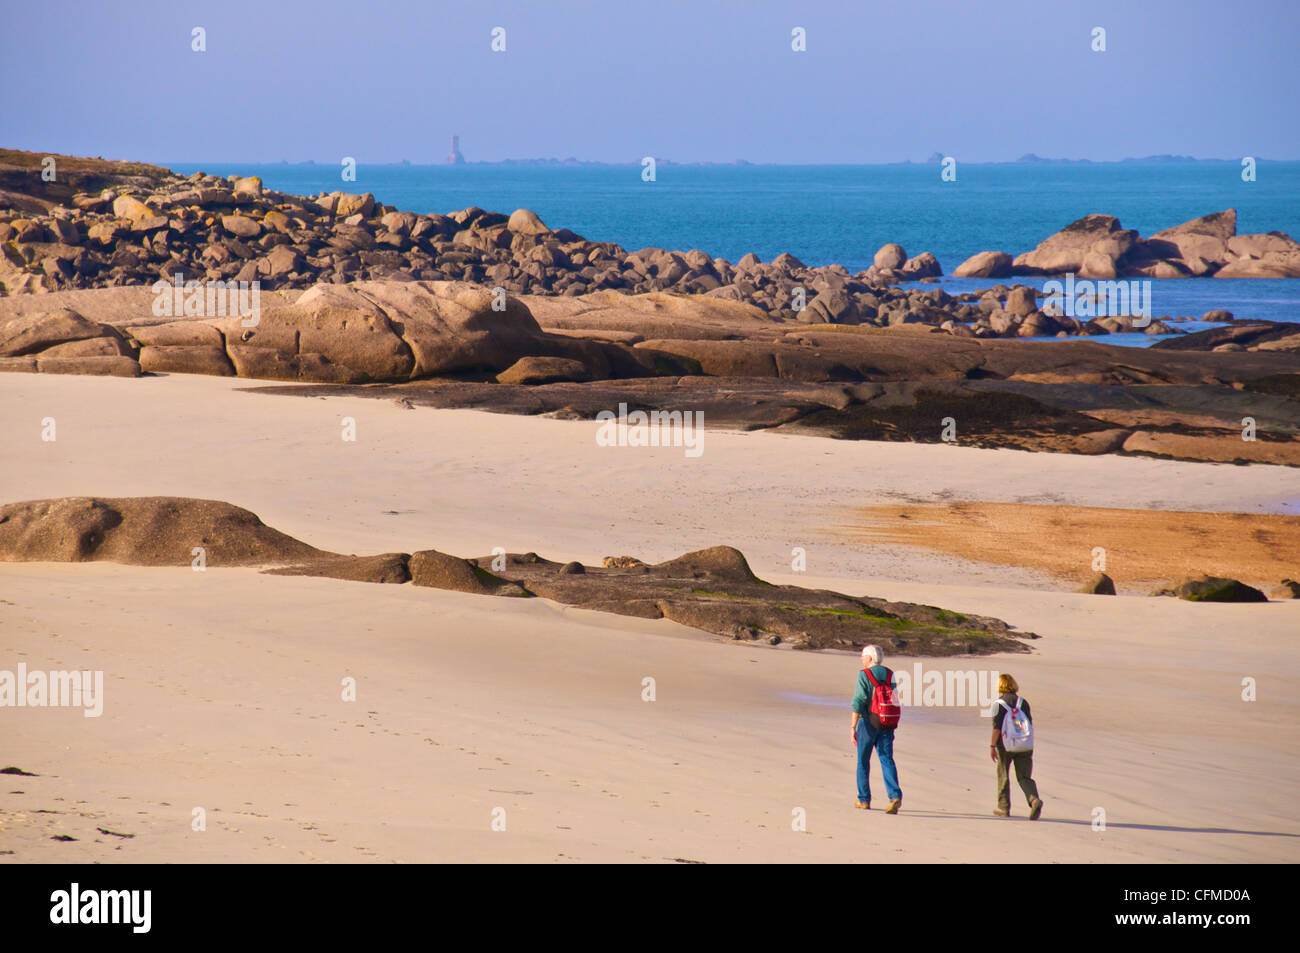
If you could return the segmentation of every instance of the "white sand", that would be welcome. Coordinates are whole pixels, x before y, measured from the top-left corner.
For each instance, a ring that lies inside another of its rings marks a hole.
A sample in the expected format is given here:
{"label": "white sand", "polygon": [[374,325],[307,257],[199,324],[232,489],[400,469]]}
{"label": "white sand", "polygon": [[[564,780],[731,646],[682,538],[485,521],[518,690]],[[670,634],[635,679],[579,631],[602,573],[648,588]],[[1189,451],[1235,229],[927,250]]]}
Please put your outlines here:
{"label": "white sand", "polygon": [[[470,556],[500,546],[592,561],[612,552],[658,559],[721,541],[740,546],[765,578],[919,601],[998,616],[1041,635],[1033,655],[921,661],[926,668],[1014,671],[1034,707],[1044,819],[1032,825],[1013,783],[1013,821],[995,820],[987,724],[975,710],[909,709],[896,740],[905,804],[899,817],[856,811],[846,703],[858,668],[854,656],[724,643],[676,625],[574,611],[547,603],[209,568],[208,573],[107,565],[0,564],[0,667],[103,669],[106,709],[98,720],[59,709],[0,709],[0,760],[42,776],[0,776],[0,850],[5,861],[856,860],[886,856],[902,861],[1290,861],[1300,860],[1300,823],[1294,810],[1300,706],[1300,603],[1204,607],[1175,600],[1059,594],[1028,575],[899,550],[867,551],[828,537],[839,507],[895,499],[961,498],[1188,509],[1294,512],[1295,471],[709,432],[701,459],[673,450],[596,448],[591,424],[416,409],[360,399],[305,400],[238,393],[247,382],[181,377],[129,380],[0,375],[0,501],[71,495],[186,495],[228,500],[316,546],[362,553],[433,547]],[[809,575],[789,572],[790,547],[808,547]],[[356,417],[358,443],[339,440],[340,417]],[[1242,677],[1258,678],[1258,702],[1240,701]],[[56,418],[58,441],[40,442],[41,417]],[[358,679],[358,701],[339,700],[344,676]],[[192,807],[208,809],[206,832],[190,830]],[[641,701],[644,676],[656,678],[657,701]],[[791,831],[793,809],[806,811],[807,832]],[[493,808],[506,809],[506,831],[491,830]],[[1107,831],[1090,827],[1097,807],[1106,810]],[[885,802],[877,767],[874,807]]]}

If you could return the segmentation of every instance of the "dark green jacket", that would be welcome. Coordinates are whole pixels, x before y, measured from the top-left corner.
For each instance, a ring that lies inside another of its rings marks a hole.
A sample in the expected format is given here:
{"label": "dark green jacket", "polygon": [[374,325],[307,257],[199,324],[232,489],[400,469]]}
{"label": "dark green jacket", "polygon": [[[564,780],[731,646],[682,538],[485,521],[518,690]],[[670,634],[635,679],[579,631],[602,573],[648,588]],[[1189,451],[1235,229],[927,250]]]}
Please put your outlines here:
{"label": "dark green jacket", "polygon": [[[864,670],[859,673],[855,692],[851,704],[852,710],[864,718],[869,719],[871,700],[874,689]],[[883,683],[888,674],[890,679],[889,683],[891,687],[896,687],[892,674],[882,665],[871,666],[871,674],[878,683]]]}

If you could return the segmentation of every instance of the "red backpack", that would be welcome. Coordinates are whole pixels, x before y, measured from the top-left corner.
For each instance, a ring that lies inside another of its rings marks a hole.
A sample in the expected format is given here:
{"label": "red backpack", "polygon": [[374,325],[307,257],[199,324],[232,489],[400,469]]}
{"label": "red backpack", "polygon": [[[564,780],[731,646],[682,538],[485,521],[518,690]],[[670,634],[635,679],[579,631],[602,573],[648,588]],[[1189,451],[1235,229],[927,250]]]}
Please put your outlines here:
{"label": "red backpack", "polygon": [[898,726],[901,715],[901,706],[895,689],[890,683],[893,678],[893,672],[887,669],[884,682],[877,682],[867,667],[864,671],[873,687],[873,691],[870,708],[870,717],[873,728],[892,728]]}

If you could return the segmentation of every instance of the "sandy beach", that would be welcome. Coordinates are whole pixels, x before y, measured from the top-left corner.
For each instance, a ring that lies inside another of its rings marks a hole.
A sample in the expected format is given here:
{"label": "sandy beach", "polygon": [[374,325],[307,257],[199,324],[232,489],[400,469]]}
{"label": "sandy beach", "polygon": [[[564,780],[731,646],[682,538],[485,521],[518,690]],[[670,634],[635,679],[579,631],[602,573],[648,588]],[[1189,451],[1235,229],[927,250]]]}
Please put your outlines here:
{"label": "sandy beach", "polygon": [[[0,426],[6,435],[0,499],[171,494],[230,501],[304,541],[341,552],[532,550],[553,559],[599,560],[615,553],[655,560],[723,542],[740,548],[763,579],[988,613],[1041,636],[1028,656],[885,661],[901,670],[1013,670],[1035,710],[1044,819],[1029,825],[1017,790],[1011,820],[994,819],[986,721],[976,709],[909,708],[895,746],[905,798],[900,816],[855,811],[847,706],[858,664],[854,655],[725,642],[676,624],[435,590],[261,575],[249,569],[144,568],[106,564],[0,563],[0,667],[103,669],[104,715],[36,708],[7,710],[3,761],[37,776],[5,776],[0,799],[0,862],[186,861],[858,861],[882,851],[900,862],[1085,862],[1293,862],[1300,858],[1300,824],[1290,803],[1297,783],[1300,601],[1216,606],[1127,594],[1109,598],[1072,593],[1047,569],[845,534],[859,506],[961,501],[1281,515],[1297,512],[1294,469],[706,431],[704,455],[691,460],[678,448],[599,448],[591,422],[419,408],[356,397],[304,398],[248,393],[249,381],[172,375],[134,379],[1,375]],[[792,548],[807,549],[807,572],[792,571]],[[1258,701],[1242,701],[1242,678],[1256,679]],[[342,679],[357,679],[356,701],[340,700]],[[354,418],[357,441],[340,440],[342,418]],[[43,419],[53,417],[58,439],[42,442]],[[193,808],[206,809],[206,831],[192,830]],[[643,701],[644,678],[654,678],[655,701]]]}

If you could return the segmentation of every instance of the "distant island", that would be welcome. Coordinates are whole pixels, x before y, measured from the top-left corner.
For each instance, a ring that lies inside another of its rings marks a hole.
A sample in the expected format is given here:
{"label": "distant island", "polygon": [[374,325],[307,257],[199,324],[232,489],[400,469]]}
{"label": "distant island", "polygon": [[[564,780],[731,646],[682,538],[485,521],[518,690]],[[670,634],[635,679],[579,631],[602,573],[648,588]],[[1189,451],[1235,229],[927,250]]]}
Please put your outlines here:
{"label": "distant island", "polygon": [[1229,158],[1201,158],[1183,155],[1162,154],[1143,157],[1131,157],[1119,160],[1109,160],[1097,161],[1086,159],[1054,158],[1045,158],[1032,153],[1027,153],[1015,161],[1019,163],[1062,164],[1105,164],[1128,163],[1153,163],[1162,162],[1173,163],[1196,162],[1232,162],[1239,161],[1239,157]]}
{"label": "distant island", "polygon": [[[367,162],[363,164],[374,167],[429,167],[442,165],[474,166],[580,168],[640,166],[641,159],[618,162],[581,159],[573,156],[563,157],[512,158],[497,160],[466,160],[459,150],[457,143],[451,154],[441,161],[413,163],[408,159],[390,162]],[[1104,165],[1150,163],[1211,163],[1240,162],[1240,157],[1210,158],[1165,154],[1109,160],[1041,157],[1033,153],[1027,153],[1014,160],[982,161],[966,160],[964,164],[982,166],[1024,164],[1057,165]],[[725,161],[683,161],[654,156],[657,167],[758,167],[930,165],[940,164],[949,153],[935,152],[919,163],[909,158],[890,162],[835,163],[805,163],[755,162],[744,159]],[[225,162],[208,164],[229,165],[334,166],[337,162],[308,159],[292,162],[286,159],[275,162]],[[1284,162],[1300,160],[1274,159],[1255,157],[1257,162]],[[187,166],[195,163],[174,160],[167,163],[172,166]]]}

